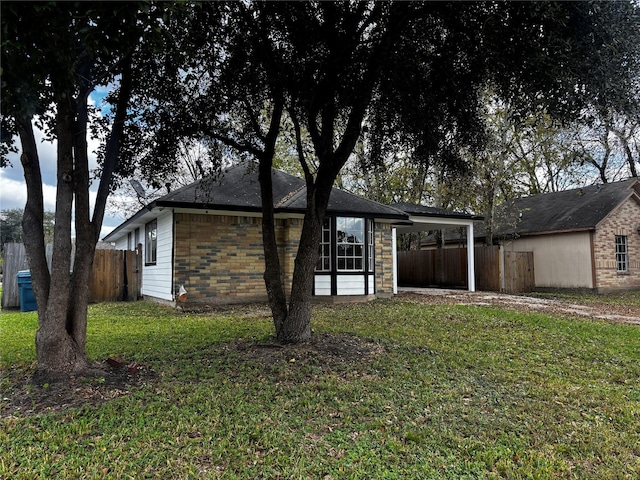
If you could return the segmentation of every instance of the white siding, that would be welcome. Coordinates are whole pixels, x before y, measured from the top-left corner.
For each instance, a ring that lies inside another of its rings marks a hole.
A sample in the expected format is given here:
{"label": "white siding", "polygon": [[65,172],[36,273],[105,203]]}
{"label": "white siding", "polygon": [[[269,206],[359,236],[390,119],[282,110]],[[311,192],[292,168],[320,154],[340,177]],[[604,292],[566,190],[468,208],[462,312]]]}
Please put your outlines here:
{"label": "white siding", "polygon": [[[172,288],[173,228],[173,215],[171,209],[161,213],[157,220],[157,250],[156,265],[143,265],[142,295],[153,297],[171,301],[174,299]],[[144,250],[147,242],[142,238],[143,250],[143,258],[147,258]],[[142,228],[140,233],[144,232],[144,228]]]}
{"label": "white siding", "polygon": [[337,275],[337,295],[365,295],[364,277],[363,275]]}
{"label": "white siding", "polygon": [[368,291],[370,295],[375,293],[375,275],[368,275]]}
{"label": "white siding", "polygon": [[127,240],[127,236],[126,234],[116,240],[115,243],[115,249],[118,250],[126,250],[128,249]]}
{"label": "white siding", "polygon": [[315,296],[331,296],[331,277],[328,275],[315,275]]}
{"label": "white siding", "polygon": [[552,234],[520,238],[505,246],[506,250],[519,251],[532,251],[534,255],[535,286],[551,288],[594,288],[591,254],[591,244],[589,232],[578,232],[574,233]]}

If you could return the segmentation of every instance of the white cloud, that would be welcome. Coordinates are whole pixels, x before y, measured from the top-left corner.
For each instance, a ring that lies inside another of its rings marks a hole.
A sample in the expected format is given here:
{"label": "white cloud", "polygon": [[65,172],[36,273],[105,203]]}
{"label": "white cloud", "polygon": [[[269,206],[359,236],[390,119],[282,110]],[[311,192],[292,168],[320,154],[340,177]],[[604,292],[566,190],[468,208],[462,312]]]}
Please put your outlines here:
{"label": "white cloud", "polygon": [[[17,208],[21,209],[25,206],[27,198],[27,190],[22,167],[18,154],[9,155],[12,166],[0,170],[0,210],[5,210]],[[55,211],[57,177],[56,176],[57,142],[51,142],[44,140],[44,133],[35,127],[34,132],[38,148],[42,178],[44,207],[45,211]],[[122,222],[122,220],[107,213],[104,219],[100,237],[105,235]],[[100,143],[89,136],[88,140],[89,166],[90,170],[97,168],[97,159],[94,153]],[[94,208],[98,185],[97,181],[90,188],[90,206],[92,214]],[[76,233],[72,224],[73,235]]]}
{"label": "white cloud", "polygon": [[0,170],[0,183],[1,187],[0,192],[0,210],[6,210],[18,208],[24,208],[27,196],[26,187],[25,183],[7,177],[5,169]]}

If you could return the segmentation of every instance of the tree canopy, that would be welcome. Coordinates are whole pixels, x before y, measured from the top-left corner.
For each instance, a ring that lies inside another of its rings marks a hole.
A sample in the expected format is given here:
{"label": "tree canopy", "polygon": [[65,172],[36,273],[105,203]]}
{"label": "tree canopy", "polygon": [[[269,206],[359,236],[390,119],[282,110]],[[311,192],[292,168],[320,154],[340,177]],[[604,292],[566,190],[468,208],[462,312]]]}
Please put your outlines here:
{"label": "tree canopy", "polygon": [[[144,91],[137,102],[142,126],[129,151],[142,153],[143,170],[149,168],[149,159],[160,159],[162,169],[170,164],[180,137],[207,139],[211,144],[257,161],[263,194],[263,230],[266,264],[265,279],[279,339],[294,342],[309,337],[310,296],[320,228],[332,186],[355,150],[360,147],[365,169],[373,169],[400,151],[420,172],[431,166],[452,174],[469,168],[469,160],[483,151],[489,138],[484,115],[487,89],[510,104],[510,122],[524,122],[532,114],[542,114],[561,122],[573,121],[591,111],[633,112],[636,107],[629,93],[637,82],[639,33],[638,6],[632,2],[266,2],[197,4],[187,21],[174,29],[177,51],[168,51],[166,64],[179,64],[170,80],[164,77],[160,91]],[[282,135],[288,135],[307,183],[307,208],[288,307],[283,290],[273,228],[273,206],[268,175]]]}
{"label": "tree canopy", "polygon": [[[232,155],[255,160],[261,182],[266,285],[277,335],[282,342],[305,340],[310,337],[310,301],[321,228],[331,188],[356,149],[372,168],[401,151],[415,165],[436,166],[445,173],[468,169],[468,157],[482,151],[489,138],[484,119],[485,93],[489,89],[510,105],[514,123],[540,112],[565,123],[589,113],[637,115],[637,95],[629,94],[638,86],[640,19],[638,2],[250,2],[187,2],[168,15],[172,3],[115,4],[93,3],[2,4],[2,48],[3,78],[3,129],[20,135],[29,194],[24,223],[30,261],[42,266],[39,249],[34,246],[41,238],[41,196],[36,149],[32,139],[32,122],[41,120],[58,140],[58,205],[67,208],[74,200],[79,243],[92,252],[112,177],[140,174],[152,184],[175,170],[175,155],[182,139],[195,139],[208,145],[218,158]],[[270,172],[285,129],[307,184],[307,205],[290,293],[284,293],[276,241]],[[96,85],[115,82],[110,113],[104,116],[101,184],[92,221],[88,213],[86,153],[87,95]],[[47,299],[68,305],[68,293],[45,294],[67,284],[61,277],[52,280],[41,267],[33,279],[41,320],[47,316]],[[60,272],[64,272],[70,211],[56,210],[56,243]],[[70,324],[66,313],[52,323],[51,334]],[[162,43],[148,42],[148,38],[161,31]],[[86,307],[73,316],[86,317]]]}

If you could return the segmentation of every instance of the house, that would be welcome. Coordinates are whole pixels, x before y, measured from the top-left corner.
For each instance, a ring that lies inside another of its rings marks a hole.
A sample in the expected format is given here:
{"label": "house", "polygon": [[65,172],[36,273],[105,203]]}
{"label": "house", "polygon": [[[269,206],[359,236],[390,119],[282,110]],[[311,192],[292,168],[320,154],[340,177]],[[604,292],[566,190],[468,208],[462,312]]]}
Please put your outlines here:
{"label": "house", "polygon": [[[506,206],[500,222],[494,233],[494,240],[499,240],[506,250],[534,252],[535,288],[578,288],[593,289],[599,292],[628,289],[640,289],[640,182],[636,177],[624,181],[591,186],[564,191],[535,195],[511,201]],[[483,239],[481,234],[475,240]]]}
{"label": "house", "polygon": [[[204,179],[170,193],[152,202],[105,237],[105,241],[114,243],[117,249],[133,249],[141,243],[144,257],[142,277],[142,294],[145,298],[174,303],[183,287],[189,302],[206,303],[227,303],[266,300],[261,222],[261,199],[257,168],[251,163],[228,168],[217,178]],[[394,256],[394,224],[409,222],[407,213],[334,188],[330,198],[320,246],[320,257],[315,273],[314,296],[330,299],[368,299],[393,295],[395,288]],[[272,174],[277,236],[286,292],[290,291],[295,258],[306,205],[306,189],[304,180],[274,169]]]}

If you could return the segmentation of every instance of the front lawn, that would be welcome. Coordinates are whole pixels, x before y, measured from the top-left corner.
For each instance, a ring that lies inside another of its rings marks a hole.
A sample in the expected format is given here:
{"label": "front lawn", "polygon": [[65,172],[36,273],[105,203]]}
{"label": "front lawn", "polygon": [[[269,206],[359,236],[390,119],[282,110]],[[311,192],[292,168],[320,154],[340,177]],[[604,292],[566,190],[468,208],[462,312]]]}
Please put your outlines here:
{"label": "front lawn", "polygon": [[142,368],[120,386],[100,378],[73,386],[74,401],[53,403],[58,386],[19,385],[34,367],[35,313],[0,313],[1,412],[0,429],[0,478],[418,478],[542,478],[616,479],[640,477],[640,327],[484,307],[413,304],[399,301],[378,301],[363,305],[315,306],[313,328],[321,341],[305,347],[280,348],[271,344],[272,326],[265,308],[242,308],[210,314],[186,314],[147,302],[95,305],[90,308],[88,352],[98,362],[117,355],[125,364],[137,363]]}

